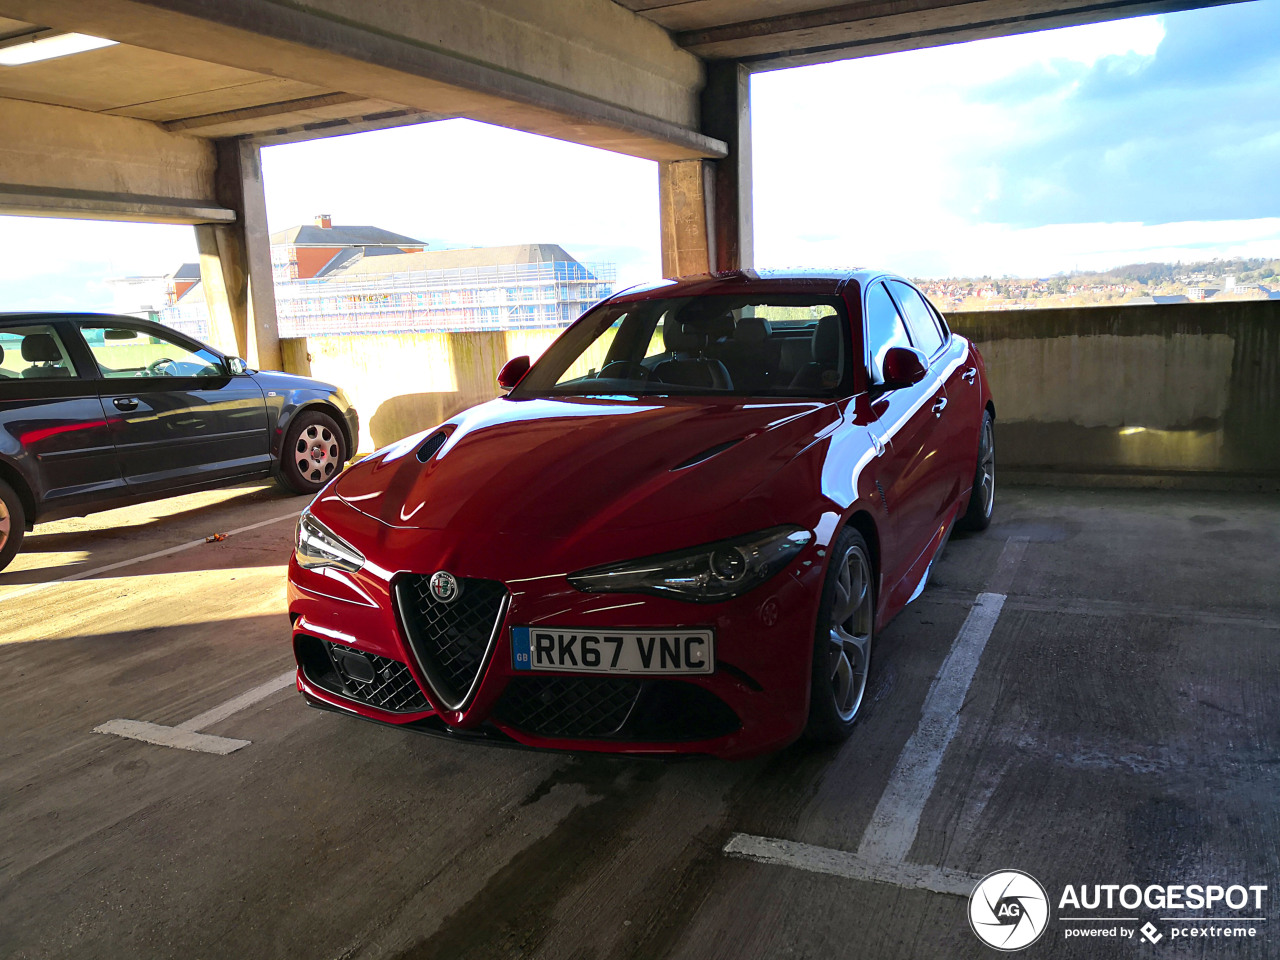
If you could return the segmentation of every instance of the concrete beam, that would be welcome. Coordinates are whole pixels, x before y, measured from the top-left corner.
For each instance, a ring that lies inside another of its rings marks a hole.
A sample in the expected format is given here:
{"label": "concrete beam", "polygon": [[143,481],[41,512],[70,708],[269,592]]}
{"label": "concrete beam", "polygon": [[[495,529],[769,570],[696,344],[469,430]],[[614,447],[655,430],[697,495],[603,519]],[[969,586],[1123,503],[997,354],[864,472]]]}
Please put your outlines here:
{"label": "concrete beam", "polygon": [[453,118],[407,110],[399,110],[365,116],[312,122],[283,127],[252,135],[250,139],[261,147],[321,139],[437,121]]}
{"label": "concrete beam", "polygon": [[235,219],[235,213],[217,200],[214,184],[215,152],[209,142],[169,133],[148,122],[23,101],[0,99],[0,130],[13,133],[0,137],[0,212],[9,214],[180,223],[225,222]]}
{"label": "concrete beam", "polygon": [[716,261],[715,240],[713,232],[714,165],[710,161],[693,160],[661,163],[659,167],[659,188],[662,264],[663,276],[672,278],[709,272]]}
{"label": "concrete beam", "polygon": [[860,0],[856,2],[676,32],[676,43],[708,60],[728,59],[748,64],[754,71],[771,70],[1091,23],[1233,3],[1242,0]]}
{"label": "concrete beam", "polygon": [[698,132],[698,93],[702,83],[701,61],[676,47],[664,30],[607,0],[563,0],[554,4],[493,0],[439,0],[430,4],[373,4],[351,0],[314,0],[304,5],[257,0],[0,0],[0,14],[114,39],[134,45],[293,79],[438,115],[461,116],[659,161],[724,156],[725,145]]}

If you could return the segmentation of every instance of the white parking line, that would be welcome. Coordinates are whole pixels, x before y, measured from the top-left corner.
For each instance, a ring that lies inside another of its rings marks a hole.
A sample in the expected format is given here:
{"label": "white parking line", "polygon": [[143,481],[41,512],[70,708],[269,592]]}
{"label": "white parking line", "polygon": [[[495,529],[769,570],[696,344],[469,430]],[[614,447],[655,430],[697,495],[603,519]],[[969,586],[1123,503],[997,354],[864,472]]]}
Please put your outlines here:
{"label": "white parking line", "polygon": [[787,840],[761,837],[738,833],[733,835],[724,848],[724,852],[733,856],[758,862],[792,867],[856,880],[889,883],[899,886],[917,888],[945,894],[968,896],[980,880],[978,876],[948,869],[902,862],[874,862],[846,852]]}
{"label": "white parking line", "polygon": [[[69,575],[55,580],[33,584],[27,587],[0,596],[0,603],[24,597],[58,584],[90,578],[130,566],[178,553],[208,543],[204,538],[137,557]],[[227,531],[226,537],[230,537],[286,520],[297,518],[301,510]]]}
{"label": "white parking line", "polygon": [[110,720],[94,728],[94,732],[124,737],[162,746],[221,755],[226,755],[249,745],[251,741],[197,733],[199,729],[213,725],[295,683],[296,671],[292,669],[277,677],[173,727],[142,721],[123,719]]}
{"label": "white parking line", "polygon": [[934,788],[943,757],[958,728],[959,715],[986,644],[1003,609],[1008,589],[1027,546],[1027,538],[1011,538],[1003,548],[989,583],[990,591],[979,594],[925,698],[919,723],[905,745],[867,827],[856,854],[777,839],[735,833],[723,850],[728,855],[846,877],[956,894],[968,895],[980,878],[944,868],[907,863],[906,858],[916,838],[923,810]]}

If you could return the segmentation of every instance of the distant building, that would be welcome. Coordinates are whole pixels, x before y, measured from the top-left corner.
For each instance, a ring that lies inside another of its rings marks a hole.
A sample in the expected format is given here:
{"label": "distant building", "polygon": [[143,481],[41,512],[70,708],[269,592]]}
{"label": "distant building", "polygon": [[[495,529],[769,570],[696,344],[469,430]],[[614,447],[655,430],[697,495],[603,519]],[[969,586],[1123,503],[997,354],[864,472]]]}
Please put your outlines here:
{"label": "distant building", "polygon": [[328,213],[316,216],[313,224],[296,226],[270,235],[274,277],[277,282],[312,278],[323,274],[336,258],[348,257],[357,251],[364,255],[411,253],[423,251],[426,246],[423,242],[374,226],[334,226]]}
{"label": "distant building", "polygon": [[1137,297],[1127,301],[1126,305],[1157,305],[1181,303],[1186,303],[1190,301],[1186,295],[1144,295],[1146,296]]}
{"label": "distant building", "polygon": [[134,316],[146,319],[154,319],[167,307],[173,304],[199,282],[199,264],[187,263],[181,265],[175,272],[164,275],[136,276],[109,279],[105,281],[111,289],[113,301],[112,309],[114,313]]}
{"label": "distant building", "polygon": [[388,254],[351,253],[315,278],[277,285],[277,312],[282,332],[289,329],[293,335],[328,333],[382,332],[400,330],[487,330],[567,326],[592,304],[611,294],[615,271],[613,264],[583,265],[555,243]]}
{"label": "distant building", "polygon": [[1205,285],[1198,285],[1196,286],[1189,286],[1186,294],[1189,300],[1198,301],[1209,299],[1221,292],[1221,287]]}
{"label": "distant building", "polygon": [[[554,243],[433,251],[397,246],[408,239],[373,227],[329,228],[294,228],[273,235],[273,258],[277,315],[281,336],[418,331],[441,331],[551,328],[567,326],[592,304],[611,294],[616,272],[614,264],[583,264]],[[160,320],[197,337],[208,340],[209,322],[202,284],[196,282],[175,296],[161,312]],[[329,231],[350,231],[340,235],[354,242],[332,247],[338,236]],[[321,250],[328,256],[318,268]],[[308,273],[312,275],[294,278],[293,272]]]}

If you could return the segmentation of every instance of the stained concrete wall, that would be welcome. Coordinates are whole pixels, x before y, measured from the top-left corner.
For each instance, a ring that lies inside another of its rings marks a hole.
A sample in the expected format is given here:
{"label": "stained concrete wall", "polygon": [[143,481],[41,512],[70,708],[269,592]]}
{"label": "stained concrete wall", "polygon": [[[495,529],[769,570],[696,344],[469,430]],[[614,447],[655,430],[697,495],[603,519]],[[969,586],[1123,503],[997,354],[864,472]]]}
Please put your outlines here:
{"label": "stained concrete wall", "polygon": [[[953,329],[975,341],[986,359],[996,405],[998,464],[1005,478],[1156,485],[1219,484],[1280,488],[1280,302],[1225,303],[961,313],[949,317]],[[508,358],[527,353],[536,358],[561,331],[548,329],[527,331],[311,337],[305,342],[311,375],[340,385],[352,399],[363,419],[359,451],[366,452],[433,425],[474,404],[497,397],[496,375]],[[287,357],[298,351],[287,343]]]}
{"label": "stained concrete wall", "polygon": [[1121,480],[1158,486],[1202,482],[1273,488],[1280,483],[1280,301],[1211,303],[959,313],[948,318],[955,330],[973,340],[986,358],[997,411],[998,464],[1032,480],[1074,479]]}
{"label": "stained concrete wall", "polygon": [[[468,407],[497,397],[501,393],[495,379],[508,358],[526,354],[536,358],[559,333],[560,329],[539,330],[322,336],[305,338],[305,353],[311,376],[340,386],[347,394],[361,416],[361,434],[357,449],[364,454],[408,435],[431,427]],[[300,340],[286,345],[287,365],[291,371],[306,373],[301,365]]]}

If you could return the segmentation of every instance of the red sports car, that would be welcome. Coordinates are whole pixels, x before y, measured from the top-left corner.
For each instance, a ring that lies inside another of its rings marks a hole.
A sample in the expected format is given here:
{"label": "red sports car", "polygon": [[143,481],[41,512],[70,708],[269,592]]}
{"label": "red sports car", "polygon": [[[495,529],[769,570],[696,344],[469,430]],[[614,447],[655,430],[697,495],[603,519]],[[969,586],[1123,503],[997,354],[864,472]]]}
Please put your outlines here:
{"label": "red sports car", "polygon": [[667,281],[618,293],[585,313],[531,367],[527,356],[510,361],[498,379],[507,394],[375,453],[331,481],[302,515],[288,575],[299,688],[310,703],[372,720],[461,737],[583,751],[744,757],[782,747],[803,734],[830,742],[848,736],[862,702],[875,635],[921,588],[953,525],[981,529],[990,522],[994,495],[993,406],[982,359],[909,282],[880,272],[826,273],[747,271]]}

